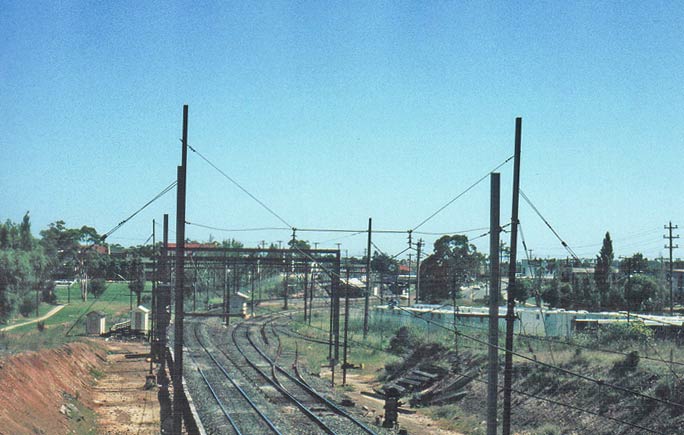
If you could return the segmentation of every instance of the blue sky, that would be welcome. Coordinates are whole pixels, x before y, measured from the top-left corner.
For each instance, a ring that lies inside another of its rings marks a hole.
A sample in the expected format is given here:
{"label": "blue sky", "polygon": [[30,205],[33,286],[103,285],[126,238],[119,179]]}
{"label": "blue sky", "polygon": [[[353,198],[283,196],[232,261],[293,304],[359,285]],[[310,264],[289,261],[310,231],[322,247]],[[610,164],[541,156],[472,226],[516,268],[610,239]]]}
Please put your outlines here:
{"label": "blue sky", "polygon": [[[604,232],[611,231],[618,256],[641,252],[652,258],[664,253],[663,227],[669,220],[684,227],[683,176],[684,108],[684,10],[678,2],[462,2],[205,2],[201,7],[192,2],[6,2],[0,12],[0,147],[0,218],[18,221],[30,209],[35,233],[60,218],[70,226],[92,225],[104,233],[174,180],[179,161],[182,105],[190,104],[189,142],[297,228],[365,228],[369,216],[377,229],[410,229],[513,153],[514,117],[523,116],[522,188],[572,248],[584,257],[597,254]],[[188,221],[226,228],[281,227],[280,222],[191,153],[188,171]],[[485,181],[422,227],[425,232],[447,232],[488,226],[489,186]],[[167,212],[174,222],[176,198],[170,193],[114,234],[111,243],[141,244],[151,232],[151,220]],[[528,247],[539,256],[566,256],[560,244],[524,202],[519,213]],[[188,226],[187,236],[197,239],[236,237],[248,244],[289,239],[289,231],[227,233]],[[509,219],[512,164],[502,167],[502,219]],[[376,244],[391,254],[406,247],[406,235],[377,235]],[[352,254],[362,254],[366,237],[359,235],[338,240]],[[306,234],[301,237],[332,248],[340,234]],[[475,243],[481,251],[489,248],[484,237]],[[435,236],[419,234],[431,245]]]}

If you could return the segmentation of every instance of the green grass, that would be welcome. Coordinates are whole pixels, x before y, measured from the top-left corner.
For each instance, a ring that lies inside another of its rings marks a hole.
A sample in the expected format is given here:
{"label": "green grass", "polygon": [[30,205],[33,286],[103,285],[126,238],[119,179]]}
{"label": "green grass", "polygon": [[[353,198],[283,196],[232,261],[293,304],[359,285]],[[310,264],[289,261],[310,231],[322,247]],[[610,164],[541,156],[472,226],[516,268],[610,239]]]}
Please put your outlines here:
{"label": "green grass", "polygon": [[[85,333],[85,314],[93,310],[103,311],[107,317],[107,327],[128,317],[129,303],[129,291],[126,283],[108,283],[105,292],[98,298],[90,298],[85,302],[80,299],[80,292],[77,286],[71,288],[71,302],[55,315],[45,320],[46,330],[38,332],[36,323],[18,327],[12,330],[0,335],[0,352],[4,351],[13,353],[28,350],[35,350],[58,346],[73,341]],[[56,291],[58,302],[67,303],[67,288],[61,288]],[[71,329],[68,336],[65,334]]]}

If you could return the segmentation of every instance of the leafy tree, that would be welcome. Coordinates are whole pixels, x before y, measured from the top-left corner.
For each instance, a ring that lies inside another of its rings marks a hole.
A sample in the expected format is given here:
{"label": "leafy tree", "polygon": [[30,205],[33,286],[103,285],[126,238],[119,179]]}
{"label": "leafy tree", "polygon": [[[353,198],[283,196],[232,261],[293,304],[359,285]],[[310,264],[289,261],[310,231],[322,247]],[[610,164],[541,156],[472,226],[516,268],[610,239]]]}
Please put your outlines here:
{"label": "leafy tree", "polygon": [[544,290],[541,295],[543,301],[547,304],[552,307],[558,307],[561,299],[560,284],[558,280],[554,279]]}
{"label": "leafy tree", "polygon": [[94,295],[93,296],[97,298],[103,294],[106,288],[106,283],[105,279],[101,278],[96,278],[91,280],[89,287],[89,289],[90,293]]}
{"label": "leafy tree", "polygon": [[288,241],[288,246],[292,249],[300,249],[302,250],[311,249],[311,247],[308,241],[295,239],[294,244],[292,240]]}
{"label": "leafy tree", "polygon": [[596,259],[596,263],[594,275],[594,280],[599,293],[598,302],[598,307],[599,309],[605,305],[605,299],[610,290],[611,284],[611,267],[614,256],[611,238],[609,232],[606,232],[600,252]]}
{"label": "leafy tree", "polygon": [[22,222],[19,227],[19,232],[20,242],[19,240],[20,249],[26,251],[30,251],[33,247],[33,237],[31,234],[31,227],[30,223],[29,212],[27,211],[22,220]]}
{"label": "leafy tree", "polygon": [[634,274],[644,273],[648,271],[648,259],[644,257],[641,253],[636,253],[630,257],[624,258],[620,263],[620,272],[627,276]]}
{"label": "leafy tree", "polygon": [[472,276],[476,276],[483,257],[477,251],[476,247],[468,242],[467,235],[446,235],[434,242],[434,252],[421,263],[421,296],[425,299],[431,301],[443,300],[455,294]]}
{"label": "leafy tree", "polygon": [[22,301],[19,307],[19,311],[22,316],[27,317],[35,310],[36,306],[34,297],[26,296],[25,296]]}
{"label": "leafy tree", "polygon": [[380,253],[377,251],[375,251],[371,259],[371,269],[376,272],[385,275],[393,275],[397,274],[399,264],[397,260],[384,253]]}
{"label": "leafy tree", "polygon": [[515,282],[513,289],[512,288],[514,299],[519,303],[523,304],[530,298],[533,293],[533,287],[534,283],[530,280],[517,279]]}
{"label": "leafy tree", "polygon": [[129,265],[128,275],[129,279],[129,288],[132,292],[136,294],[137,300],[137,305],[141,305],[141,296],[144,289],[145,284],[145,280],[144,267],[140,256],[135,255],[132,259]]}
{"label": "leafy tree", "polygon": [[624,297],[630,310],[638,311],[644,309],[645,305],[651,299],[653,303],[663,291],[662,287],[657,282],[654,278],[642,275],[637,275],[630,278],[625,285],[624,290]]}

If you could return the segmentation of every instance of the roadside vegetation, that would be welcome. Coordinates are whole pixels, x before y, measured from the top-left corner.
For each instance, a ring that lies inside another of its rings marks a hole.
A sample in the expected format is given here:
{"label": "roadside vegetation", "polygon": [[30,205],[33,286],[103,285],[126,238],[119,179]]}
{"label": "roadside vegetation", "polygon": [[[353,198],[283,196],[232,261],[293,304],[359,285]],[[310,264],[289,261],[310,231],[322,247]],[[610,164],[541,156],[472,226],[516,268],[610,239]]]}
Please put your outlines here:
{"label": "roadside vegetation", "polygon": [[[624,421],[667,433],[676,433],[684,422],[684,350],[675,339],[656,338],[641,322],[612,325],[598,331],[589,330],[566,340],[516,336],[515,351],[524,357],[514,357],[514,395],[516,402],[513,424],[518,434],[543,435],[593,433],[604,435],[622,432],[629,428],[611,419]],[[443,380],[463,378],[465,383],[461,389],[464,394],[457,399],[436,405],[423,404],[413,396],[405,397],[403,402],[411,402],[423,413],[439,421],[442,427],[470,434],[484,434],[486,391],[487,346],[462,336],[456,337],[451,328],[432,324],[404,323],[401,318],[371,317],[368,339],[363,339],[361,310],[356,307],[349,322],[349,362],[364,365],[364,370],[351,372],[374,376],[380,385],[397,379],[414,369],[443,374]],[[311,371],[316,373],[329,363],[327,345],[313,343],[291,337],[283,339],[283,345],[298,352],[300,361]],[[293,313],[290,325],[297,333],[326,341],[329,318],[327,310],[314,311],[311,323],[305,322],[301,313]],[[459,332],[469,337],[486,340],[485,331],[460,327]],[[612,388],[607,383],[661,400],[652,400]],[[604,386],[580,378],[573,373],[605,382]],[[558,402],[588,410],[589,414],[561,406]],[[500,381],[503,375],[503,352],[500,356]],[[445,395],[452,394],[448,382],[444,381]]]}

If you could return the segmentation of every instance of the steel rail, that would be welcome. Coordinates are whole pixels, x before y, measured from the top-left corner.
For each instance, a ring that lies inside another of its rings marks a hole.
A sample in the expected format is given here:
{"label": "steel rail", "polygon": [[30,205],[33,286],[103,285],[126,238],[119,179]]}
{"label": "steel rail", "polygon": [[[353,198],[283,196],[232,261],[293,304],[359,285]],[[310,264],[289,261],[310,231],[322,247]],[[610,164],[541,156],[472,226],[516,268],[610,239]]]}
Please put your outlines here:
{"label": "steel rail", "polygon": [[226,417],[233,428],[238,435],[242,435],[242,433],[238,427],[236,423],[232,418],[229,413],[225,408],[222,401],[218,396],[215,390],[210,383],[204,374],[202,370],[198,367],[197,369],[202,378],[206,385],[209,389],[212,395],[216,401],[225,417]]}
{"label": "steel rail", "polygon": [[[198,332],[198,326],[196,325],[193,331],[196,339],[198,343],[223,374],[239,392],[241,396],[245,399],[258,415],[268,426],[273,432],[279,435],[283,435],[270,419],[258,407],[244,390],[243,388],[238,385],[230,375],[222,364],[214,357],[200,338]],[[216,396],[213,388],[209,384],[206,378],[199,368],[198,369],[218,402],[219,400]],[[239,429],[234,424],[234,427],[238,433],[240,433]],[[234,421],[227,415],[226,415],[232,423]],[[223,411],[223,406],[220,405],[222,409]]]}
{"label": "steel rail", "polygon": [[279,372],[286,376],[290,380],[296,384],[320,401],[334,412],[346,418],[359,427],[365,432],[372,435],[377,435],[377,433],[360,421],[318,393],[318,392],[296,378],[274,362],[267,354],[256,345],[249,335],[247,335],[247,339],[257,352],[273,366]]}
{"label": "steel rail", "polygon": [[[276,381],[264,373],[264,371],[259,368],[256,363],[248,358],[245,351],[241,348],[236,335],[238,330],[245,323],[239,323],[233,330],[231,335],[236,348],[248,364],[276,389],[293,403],[309,418],[329,435],[336,435],[336,433],[312,411],[304,404],[296,398]],[[246,337],[252,346],[254,345],[249,335],[249,329],[245,329]],[[273,364],[271,364],[272,369],[275,369]],[[255,347],[258,352],[260,350]]]}

